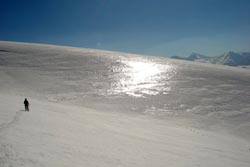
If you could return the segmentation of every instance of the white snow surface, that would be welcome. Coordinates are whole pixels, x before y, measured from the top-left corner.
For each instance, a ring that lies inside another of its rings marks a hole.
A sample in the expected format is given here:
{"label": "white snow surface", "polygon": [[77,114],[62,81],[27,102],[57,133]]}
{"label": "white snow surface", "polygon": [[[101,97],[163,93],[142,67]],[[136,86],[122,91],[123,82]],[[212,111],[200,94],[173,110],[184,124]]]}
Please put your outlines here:
{"label": "white snow surface", "polygon": [[[46,166],[60,167],[64,166],[89,167],[115,167],[119,166],[136,167],[168,166],[175,167],[219,167],[223,166],[232,167],[238,166],[250,167],[250,74],[248,69],[243,69],[163,58],[98,50],[49,45],[9,42],[1,41],[0,46],[0,167],[41,167]],[[26,96],[30,103],[30,112],[24,112],[23,101]]]}

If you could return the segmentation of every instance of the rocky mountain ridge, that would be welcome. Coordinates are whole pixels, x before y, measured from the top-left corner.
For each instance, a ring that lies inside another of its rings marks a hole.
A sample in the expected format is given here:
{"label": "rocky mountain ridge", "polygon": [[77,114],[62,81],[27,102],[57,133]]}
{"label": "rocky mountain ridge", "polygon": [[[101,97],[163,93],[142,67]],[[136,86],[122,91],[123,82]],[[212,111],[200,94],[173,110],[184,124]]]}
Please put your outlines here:
{"label": "rocky mountain ridge", "polygon": [[212,57],[207,56],[199,54],[200,53],[195,53],[189,54],[191,55],[187,57],[173,56],[170,58],[177,59],[192,61],[203,62],[207,63],[216,64],[226,65],[233,66],[249,66],[250,64],[250,53],[248,52],[236,52],[230,51],[218,56]]}

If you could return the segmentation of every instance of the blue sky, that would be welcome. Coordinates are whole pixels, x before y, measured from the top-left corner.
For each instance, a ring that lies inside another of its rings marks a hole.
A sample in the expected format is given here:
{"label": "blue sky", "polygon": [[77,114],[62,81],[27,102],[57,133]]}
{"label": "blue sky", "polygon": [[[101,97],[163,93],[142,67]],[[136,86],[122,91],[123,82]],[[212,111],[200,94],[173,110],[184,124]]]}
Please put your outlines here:
{"label": "blue sky", "polygon": [[211,56],[219,55],[227,51],[250,51],[250,0],[1,0],[0,11],[0,40],[32,42],[74,46],[112,50],[134,53],[168,56],[178,55],[187,57],[190,53],[195,52]]}

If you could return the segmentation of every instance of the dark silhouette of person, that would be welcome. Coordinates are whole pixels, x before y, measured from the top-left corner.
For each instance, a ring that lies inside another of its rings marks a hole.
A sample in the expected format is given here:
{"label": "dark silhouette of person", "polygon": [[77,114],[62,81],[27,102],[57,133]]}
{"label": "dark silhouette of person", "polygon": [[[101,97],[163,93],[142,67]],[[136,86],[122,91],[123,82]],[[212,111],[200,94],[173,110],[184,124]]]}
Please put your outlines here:
{"label": "dark silhouette of person", "polygon": [[26,97],[24,101],[25,111],[29,111],[29,103]]}

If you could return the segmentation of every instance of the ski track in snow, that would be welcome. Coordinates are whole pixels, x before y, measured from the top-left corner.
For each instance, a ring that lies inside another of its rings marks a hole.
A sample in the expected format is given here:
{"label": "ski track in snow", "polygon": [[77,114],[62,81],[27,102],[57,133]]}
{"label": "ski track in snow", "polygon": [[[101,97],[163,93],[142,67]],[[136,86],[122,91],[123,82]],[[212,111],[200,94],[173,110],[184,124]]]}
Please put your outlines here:
{"label": "ski track in snow", "polygon": [[4,123],[0,124],[0,137],[2,132],[3,134],[3,131],[7,129],[12,127],[13,126],[17,123],[19,119],[22,114],[21,112],[22,110],[18,111],[17,111],[14,117],[10,122],[6,123]]}
{"label": "ski track in snow", "polygon": [[[18,159],[18,158],[12,146],[13,145],[11,145],[7,143],[0,143],[0,166],[3,167],[8,167],[13,165],[7,165],[14,162],[15,166],[18,164],[14,161],[17,161]],[[21,111],[17,111],[14,117],[10,122],[6,123],[2,123],[0,126],[0,138],[1,140],[1,136],[4,135],[4,132],[16,125],[16,124],[19,120],[22,114]]]}
{"label": "ski track in snow", "polygon": [[[7,142],[0,142],[0,166],[3,167],[9,167],[20,166],[22,164],[20,164],[18,159],[19,159],[15,151],[15,150],[11,144]],[[6,134],[5,132],[14,127],[18,122],[22,114],[22,111],[24,110],[19,110],[15,112],[15,114],[9,122],[3,123],[0,124],[0,141]]]}

